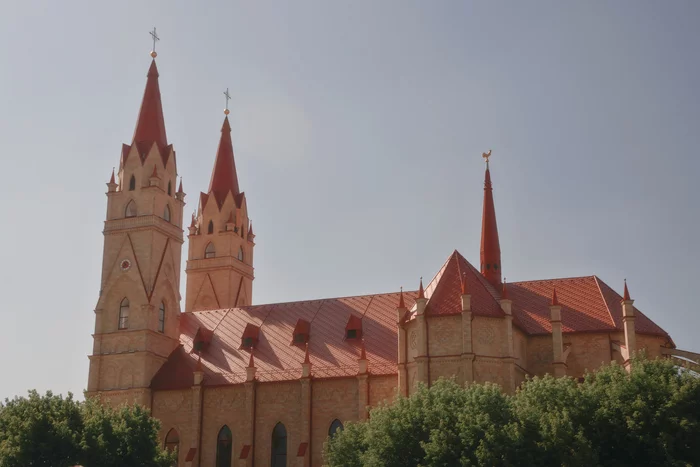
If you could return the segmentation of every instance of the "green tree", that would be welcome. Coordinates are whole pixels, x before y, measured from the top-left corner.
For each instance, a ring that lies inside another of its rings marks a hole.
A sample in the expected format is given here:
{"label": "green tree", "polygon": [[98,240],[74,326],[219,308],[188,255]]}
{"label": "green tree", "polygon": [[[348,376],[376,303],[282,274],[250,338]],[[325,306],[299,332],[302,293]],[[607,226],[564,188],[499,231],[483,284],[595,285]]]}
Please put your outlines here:
{"label": "green tree", "polygon": [[87,467],[121,467],[126,465],[130,466],[151,467],[165,467],[173,465],[176,460],[168,452],[161,448],[158,439],[159,421],[151,417],[149,413],[140,406],[122,406],[116,410],[89,399],[83,406],[84,428],[82,442],[83,452],[83,464]]}
{"label": "green tree", "polygon": [[536,377],[525,382],[515,395],[505,395],[494,385],[471,385],[465,389],[450,381],[439,381],[429,389],[421,385],[409,398],[399,397],[394,404],[373,409],[369,421],[352,424],[325,444],[325,459],[329,466],[468,466],[477,465],[500,466],[538,465],[543,466],[636,466],[640,465],[681,466],[700,465],[700,450],[695,445],[700,439],[700,379],[677,368],[668,360],[649,361],[642,358],[633,360],[631,373],[614,363],[587,375],[582,384],[571,378]]}
{"label": "green tree", "polygon": [[160,447],[158,436],[159,422],[150,416],[146,410],[138,406],[115,409],[103,406],[92,400],[82,403],[76,402],[70,394],[65,398],[48,393],[42,397],[35,391],[30,391],[27,398],[17,398],[0,405],[0,467],[32,467],[36,466],[67,467],[80,464],[86,467],[136,466],[151,467],[166,467],[174,464],[174,457]]}
{"label": "green tree", "polygon": [[0,404],[0,467],[22,467],[33,466],[64,467],[76,465],[81,460],[81,450],[80,446],[83,424],[80,406],[69,393],[66,398],[47,392],[45,396],[41,396],[35,391],[30,391],[27,398],[16,398],[12,400],[6,400],[4,404]]}

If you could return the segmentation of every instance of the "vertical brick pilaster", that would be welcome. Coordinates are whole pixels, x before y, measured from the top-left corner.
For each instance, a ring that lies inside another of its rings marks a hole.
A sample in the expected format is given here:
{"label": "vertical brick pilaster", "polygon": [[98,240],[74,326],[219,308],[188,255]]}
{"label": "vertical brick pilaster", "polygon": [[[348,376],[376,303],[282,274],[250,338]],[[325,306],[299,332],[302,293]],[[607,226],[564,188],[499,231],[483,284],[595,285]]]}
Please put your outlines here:
{"label": "vertical brick pilaster", "polygon": [[368,416],[369,394],[368,379],[369,374],[357,374],[358,388],[358,414],[359,420],[366,420]]}

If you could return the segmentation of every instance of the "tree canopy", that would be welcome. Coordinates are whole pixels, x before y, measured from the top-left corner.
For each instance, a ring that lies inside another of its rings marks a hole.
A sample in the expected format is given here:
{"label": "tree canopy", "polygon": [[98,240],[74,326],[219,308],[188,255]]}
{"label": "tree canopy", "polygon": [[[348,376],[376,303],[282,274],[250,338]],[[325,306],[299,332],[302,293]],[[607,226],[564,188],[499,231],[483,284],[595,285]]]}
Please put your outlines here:
{"label": "tree canopy", "polygon": [[346,424],[344,430],[326,442],[324,455],[328,466],[530,466],[636,466],[643,465],[676,466],[700,465],[700,379],[677,368],[669,361],[636,359],[629,372],[615,364],[605,366],[596,372],[587,374],[582,382],[569,378],[537,377],[527,380],[514,395],[507,395],[493,384],[473,384],[463,388],[451,380],[440,380],[431,387],[420,386],[410,397],[400,397],[392,404],[386,404],[372,410],[368,421]]}
{"label": "tree canopy", "polygon": [[126,406],[115,410],[91,400],[81,403],[74,400],[70,393],[66,398],[48,392],[43,397],[35,391],[30,391],[28,397],[9,400],[0,405],[0,467],[68,467],[78,465],[89,467],[107,467],[128,465],[150,467],[164,467],[173,465],[173,457],[159,446],[158,437],[159,422],[139,406]]}

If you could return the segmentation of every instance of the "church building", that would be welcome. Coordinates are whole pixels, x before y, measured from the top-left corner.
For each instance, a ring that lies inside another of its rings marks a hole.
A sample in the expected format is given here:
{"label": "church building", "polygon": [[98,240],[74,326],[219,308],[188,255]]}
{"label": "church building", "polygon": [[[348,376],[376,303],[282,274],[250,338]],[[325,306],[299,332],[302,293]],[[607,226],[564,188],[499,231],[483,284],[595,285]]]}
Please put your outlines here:
{"label": "church building", "polygon": [[[372,406],[413,392],[418,383],[429,385],[440,378],[455,378],[461,384],[493,382],[512,393],[529,376],[548,374],[577,377],[612,360],[628,366],[631,354],[643,350],[654,359],[676,347],[668,334],[634,306],[627,284],[608,285],[595,275],[505,283],[488,154],[484,176],[482,230],[479,261],[474,266],[459,252],[445,247],[446,261],[429,281],[416,280],[414,290],[393,290],[386,293],[260,305],[253,299],[255,235],[249,217],[243,179],[239,185],[228,115],[224,118],[210,182],[196,198],[196,211],[191,220],[184,218],[185,193],[178,177],[176,150],[167,137],[154,52],[133,138],[121,147],[119,167],[107,184],[107,208],[99,298],[95,310],[94,342],[90,362],[87,395],[112,405],[141,403],[162,423],[160,438],[165,447],[177,450],[179,467],[279,466],[321,466],[324,441],[347,422],[366,419]],[[186,255],[186,296],[181,300],[181,256],[185,230],[189,240]]]}

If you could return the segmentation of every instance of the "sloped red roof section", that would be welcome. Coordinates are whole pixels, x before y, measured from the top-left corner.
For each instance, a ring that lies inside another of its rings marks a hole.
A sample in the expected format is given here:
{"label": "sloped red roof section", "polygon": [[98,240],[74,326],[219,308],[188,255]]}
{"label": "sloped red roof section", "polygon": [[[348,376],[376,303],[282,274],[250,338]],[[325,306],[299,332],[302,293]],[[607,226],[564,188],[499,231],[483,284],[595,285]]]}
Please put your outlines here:
{"label": "sloped red roof section", "polygon": [[221,132],[221,136],[213,169],[208,192],[213,193],[220,205],[222,204],[226,196],[230,191],[235,197],[240,193],[234,157],[231,135],[231,128],[227,117],[225,117]]}
{"label": "sloped red roof section", "polygon": [[[510,296],[513,302],[513,313],[518,315],[520,323],[529,334],[551,334],[550,314],[549,308],[551,304],[555,286],[557,299],[561,309],[563,332],[622,331],[622,315],[621,296],[596,276],[580,277],[510,283],[508,287]],[[635,309],[635,327],[637,333],[667,336],[667,333],[642,313]]]}
{"label": "sloped red roof section", "polygon": [[466,282],[466,287],[471,296],[471,311],[476,315],[496,317],[502,317],[504,314],[497,300],[498,295],[491,285],[459,252],[455,250],[426,288],[426,295],[429,299],[426,309],[427,315],[452,315],[461,313],[462,309],[461,300],[463,281]]}
{"label": "sloped red roof section", "polygon": [[[369,372],[376,375],[396,374],[397,341],[396,306],[401,296],[397,293],[391,293],[252,306],[230,309],[183,313],[180,320],[180,345],[152,380],[153,389],[191,388],[198,355],[191,353],[197,331],[202,328],[212,330],[210,347],[201,353],[201,367],[204,374],[203,385],[218,385],[244,383],[250,352],[239,348],[246,328],[257,327],[259,340],[255,350],[256,379],[262,382],[300,379],[307,346],[290,345],[290,337],[300,322],[306,322],[314,329],[308,340],[308,360],[312,365],[312,377],[317,378],[348,377],[357,375],[364,343]],[[550,307],[555,286],[564,332],[606,332],[622,330],[622,311],[621,296],[595,276],[508,283],[508,291],[515,325],[530,335],[551,334]],[[472,313],[479,316],[502,317],[504,313],[500,306],[500,293],[455,250],[425,289],[428,300],[426,313],[432,316],[461,314],[462,279],[466,281],[471,297]],[[636,309],[636,329],[638,333],[667,336],[666,332]],[[362,323],[362,339],[345,339],[348,323]],[[414,307],[418,292],[403,292],[407,308]]]}

